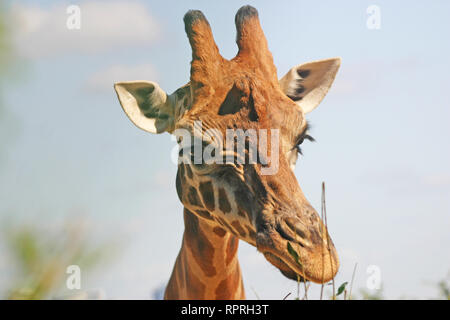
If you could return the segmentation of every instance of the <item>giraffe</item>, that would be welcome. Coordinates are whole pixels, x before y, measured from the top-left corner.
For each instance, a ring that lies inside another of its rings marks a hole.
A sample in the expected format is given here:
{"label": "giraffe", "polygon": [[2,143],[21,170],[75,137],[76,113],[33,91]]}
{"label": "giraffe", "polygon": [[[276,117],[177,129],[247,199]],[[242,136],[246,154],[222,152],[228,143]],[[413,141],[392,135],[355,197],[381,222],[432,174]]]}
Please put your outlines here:
{"label": "giraffe", "polygon": [[340,58],[325,59],[297,65],[288,71],[280,80],[260,24],[257,10],[249,5],[238,9],[235,18],[238,52],[231,61],[222,57],[214,40],[209,23],[201,11],[191,10],[184,15],[185,30],[192,49],[190,81],[168,96],[154,81],[132,81],[118,82],[114,86],[124,112],[137,127],[151,133],[167,132],[178,137],[180,153],[191,157],[196,142],[184,146],[176,131],[182,129],[203,147],[221,142],[219,137],[208,141],[194,129],[196,122],[202,122],[201,134],[210,129],[223,135],[227,129],[263,129],[272,139],[276,129],[279,134],[277,143],[266,144],[267,155],[278,154],[276,173],[262,174],[268,162],[244,163],[239,162],[213,163],[179,161],[176,182],[177,195],[184,207],[184,231],[182,244],[164,295],[164,299],[245,299],[243,280],[237,255],[239,239],[245,241],[255,248],[288,279],[325,283],[334,278],[339,267],[338,255],[327,229],[315,210],[306,199],[294,174],[294,170],[303,140],[311,140],[305,115],[313,110],[323,99],[333,82],[340,65]]}

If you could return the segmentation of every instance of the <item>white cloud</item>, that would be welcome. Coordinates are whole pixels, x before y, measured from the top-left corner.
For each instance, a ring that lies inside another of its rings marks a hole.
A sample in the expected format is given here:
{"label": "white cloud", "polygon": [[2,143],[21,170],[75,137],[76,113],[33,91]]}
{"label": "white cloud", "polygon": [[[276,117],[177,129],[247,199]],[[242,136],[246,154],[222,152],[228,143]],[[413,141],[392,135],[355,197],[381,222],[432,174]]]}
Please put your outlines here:
{"label": "white cloud", "polygon": [[87,90],[99,92],[104,91],[111,91],[115,82],[123,81],[140,80],[144,80],[155,81],[157,78],[156,72],[153,66],[149,64],[143,64],[139,65],[130,66],[122,65],[114,65],[106,68],[97,72],[93,73],[90,77],[86,82],[85,86]]}
{"label": "white cloud", "polygon": [[81,30],[69,30],[66,25],[67,18],[71,15],[66,12],[69,3],[59,4],[46,8],[35,6],[19,4],[13,6],[11,12],[14,29],[14,38],[18,52],[22,55],[29,58],[36,58],[45,57],[68,53],[86,53],[91,54],[122,47],[139,47],[151,45],[157,38],[160,32],[159,26],[144,4],[134,1],[83,1],[78,4],[81,11]]}

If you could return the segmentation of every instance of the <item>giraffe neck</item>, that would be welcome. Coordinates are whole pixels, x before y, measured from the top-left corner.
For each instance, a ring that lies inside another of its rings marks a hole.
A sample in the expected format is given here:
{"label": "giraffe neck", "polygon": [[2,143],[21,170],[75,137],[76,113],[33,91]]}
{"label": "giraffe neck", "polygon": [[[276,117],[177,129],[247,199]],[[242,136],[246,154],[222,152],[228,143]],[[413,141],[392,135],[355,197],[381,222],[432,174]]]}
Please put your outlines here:
{"label": "giraffe neck", "polygon": [[245,296],[241,273],[237,257],[238,243],[238,238],[218,226],[213,226],[199,218],[185,208],[184,213],[185,233],[184,231],[182,246],[178,256],[170,279],[165,292],[164,299],[245,299]]}

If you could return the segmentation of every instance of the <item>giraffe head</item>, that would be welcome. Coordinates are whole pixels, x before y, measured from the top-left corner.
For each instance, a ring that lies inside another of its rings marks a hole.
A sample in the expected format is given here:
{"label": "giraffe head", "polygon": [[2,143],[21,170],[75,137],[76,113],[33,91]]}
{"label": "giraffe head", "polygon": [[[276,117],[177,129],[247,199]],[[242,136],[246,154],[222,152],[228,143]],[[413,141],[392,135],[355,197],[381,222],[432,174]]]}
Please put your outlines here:
{"label": "giraffe head", "polygon": [[[337,253],[325,227],[317,213],[304,196],[293,171],[301,143],[306,139],[311,139],[307,132],[308,126],[305,116],[317,106],[326,94],[334,79],[340,64],[339,58],[311,62],[294,67],[279,81],[272,56],[268,49],[267,42],[260,25],[257,10],[246,5],[238,11],[235,18],[239,51],[235,58],[228,60],[221,56],[213,38],[209,23],[200,11],[189,11],[184,18],[186,32],[192,49],[190,82],[168,96],[155,82],[140,81],[122,82],[115,84],[117,95],[126,114],[137,127],[152,133],[168,132],[177,136],[183,161],[179,161],[176,185],[178,195],[184,206],[200,218],[221,230],[225,230],[256,247],[263,255],[287,277],[295,280],[299,277],[319,283],[327,282],[335,276],[339,265]],[[230,132],[238,133],[239,129],[243,132],[243,154],[238,154],[238,141],[231,149],[229,143],[238,139],[239,134],[227,140]],[[207,161],[204,156],[208,153],[213,159],[222,161]],[[199,159],[196,151],[201,150]]]}

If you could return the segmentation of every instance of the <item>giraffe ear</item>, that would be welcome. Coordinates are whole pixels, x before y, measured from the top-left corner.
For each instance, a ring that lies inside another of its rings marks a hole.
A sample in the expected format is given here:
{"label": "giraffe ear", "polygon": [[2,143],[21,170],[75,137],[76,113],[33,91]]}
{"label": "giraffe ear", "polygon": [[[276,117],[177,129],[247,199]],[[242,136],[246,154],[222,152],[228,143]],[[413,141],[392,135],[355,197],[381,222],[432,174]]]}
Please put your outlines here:
{"label": "giraffe ear", "polygon": [[174,126],[174,105],[172,101],[157,83],[145,81],[129,81],[116,83],[114,87],[121,105],[128,118],[139,128],[152,133],[161,133],[167,131],[172,131]]}
{"label": "giraffe ear", "polygon": [[307,63],[296,66],[289,70],[285,76],[279,80],[279,83],[283,92],[290,98],[299,105],[305,114],[310,112],[318,106],[327,93],[333,82],[340,66],[341,60],[340,58],[331,58]]}

